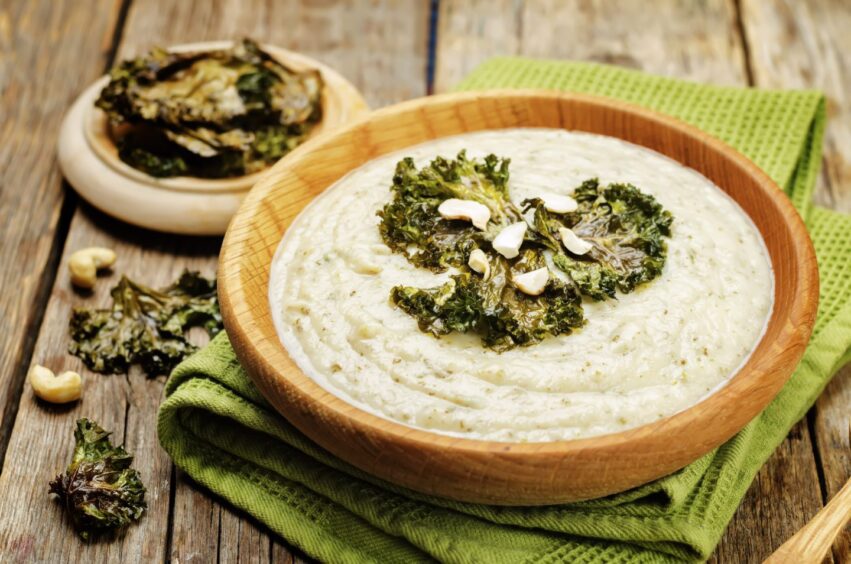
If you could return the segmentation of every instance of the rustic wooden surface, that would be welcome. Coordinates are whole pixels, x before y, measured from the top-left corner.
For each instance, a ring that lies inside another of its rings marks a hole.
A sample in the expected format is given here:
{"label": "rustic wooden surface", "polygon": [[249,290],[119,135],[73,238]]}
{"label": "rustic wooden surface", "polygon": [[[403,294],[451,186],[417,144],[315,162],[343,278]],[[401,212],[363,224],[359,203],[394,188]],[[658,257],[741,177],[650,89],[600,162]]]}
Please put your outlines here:
{"label": "rustic wooden surface", "polygon": [[[83,205],[62,181],[54,162],[55,135],[63,113],[77,93],[116,59],[157,44],[250,36],[309,54],[333,66],[357,85],[374,108],[428,92],[431,63],[434,90],[447,90],[478,62],[497,54],[513,54],[594,60],[707,82],[775,87],[816,87],[830,96],[824,171],[816,194],[819,203],[851,212],[851,6],[843,0],[655,0],[651,2],[571,0],[427,1],[326,0],[322,2],[239,0],[169,2],[165,0],[0,0],[0,116],[4,142],[0,147],[0,315],[5,329],[0,335],[0,459],[5,452],[0,484],[0,562],[108,561],[290,562],[296,553],[261,527],[209,496],[176,471],[156,443],[154,421],[164,382],[132,373],[127,377],[103,377],[84,371],[85,399],[74,408],[52,408],[37,402],[22,381],[31,362],[43,362],[60,369],[80,366],[65,353],[68,310],[75,303],[104,303],[106,291],[117,275],[105,278],[92,297],[71,291],[65,273],[67,252],[91,243],[108,244],[120,252],[116,273],[125,272],[155,285],[167,281],[186,265],[213,273],[219,240],[162,236],[123,225]],[[851,368],[847,367],[832,382],[804,421],[797,425],[758,476],[712,559],[717,562],[758,562],[777,548],[837,493],[851,472],[848,408],[851,403]],[[46,493],[46,482],[66,464],[72,445],[71,428],[77,413],[94,417],[127,443],[149,487],[150,514],[118,542],[83,545],[77,540]],[[847,531],[831,551],[834,562],[849,561],[851,535]],[[429,30],[437,31],[433,57],[429,56]]]}

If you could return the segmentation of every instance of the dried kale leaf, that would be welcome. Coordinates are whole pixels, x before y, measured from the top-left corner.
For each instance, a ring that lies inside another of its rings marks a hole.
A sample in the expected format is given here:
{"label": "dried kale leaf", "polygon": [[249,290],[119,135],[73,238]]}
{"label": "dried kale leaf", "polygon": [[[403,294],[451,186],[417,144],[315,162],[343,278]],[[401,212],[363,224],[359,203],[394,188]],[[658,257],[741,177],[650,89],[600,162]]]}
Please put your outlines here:
{"label": "dried kale leaf", "polygon": [[[414,264],[439,272],[445,271],[450,266],[458,267],[466,264],[471,251],[482,246],[496,235],[503,226],[521,220],[520,210],[510,201],[507,188],[509,160],[490,155],[482,160],[468,159],[463,150],[453,161],[438,156],[428,166],[418,170],[411,158],[405,158],[397,164],[392,186],[393,198],[378,214],[381,219],[379,227],[382,238],[391,249],[404,254]],[[437,210],[441,202],[451,198],[473,200],[486,205],[491,211],[491,221],[488,232],[482,232],[467,222],[442,220]]]}
{"label": "dried kale leaf", "polygon": [[573,328],[581,327],[584,323],[580,297],[574,288],[552,277],[542,295],[533,297],[525,295],[510,284],[510,270],[520,273],[537,269],[544,265],[542,255],[529,249],[513,266],[501,256],[490,256],[491,269],[489,277],[483,277],[468,271],[452,276],[448,282],[435,288],[423,289],[406,286],[395,286],[391,292],[391,301],[417,320],[421,330],[438,336],[456,332],[475,332],[481,335],[484,345],[497,351],[534,344],[549,336],[570,333]]}
{"label": "dried kale leaf", "polygon": [[[567,334],[584,324],[581,295],[597,300],[615,298],[617,289],[625,293],[661,275],[668,251],[663,237],[669,236],[673,218],[655,199],[629,184],[613,184],[602,188],[596,179],[586,181],[573,192],[579,208],[573,213],[558,214],[547,211],[541,199],[523,200],[522,211],[510,201],[508,161],[489,154],[484,160],[468,159],[463,150],[454,161],[438,157],[419,171],[409,157],[399,162],[392,182],[393,199],[379,212],[381,237],[391,249],[403,255],[413,264],[441,273],[452,267],[457,270],[444,285],[425,289],[402,285],[392,288],[390,301],[417,320],[420,330],[439,336],[455,332],[476,332],[485,346],[498,351],[534,344],[550,336]],[[489,207],[492,215],[487,230],[481,231],[465,221],[443,220],[436,209],[447,198],[474,200]],[[496,252],[490,244],[503,227],[517,221],[526,221],[528,227],[520,256],[509,260]],[[512,276],[545,267],[551,272],[543,294],[531,297],[513,287]],[[570,228],[593,247],[584,255],[572,255],[561,242],[558,229]],[[472,250],[482,249],[491,267],[485,275],[475,273],[466,265]]]}
{"label": "dried kale leaf", "polygon": [[[552,260],[555,265],[570,276],[582,293],[598,300],[615,297],[615,288],[626,294],[632,291],[639,285],[651,281],[661,274],[667,255],[667,247],[663,238],[669,236],[673,217],[652,197],[630,184],[612,184],[602,187],[597,179],[590,179],[575,189],[573,197],[578,203],[578,210],[567,214],[553,214],[545,209],[541,200],[527,200],[523,202],[524,210],[534,209],[533,229],[536,238],[556,253]],[[586,255],[573,255],[558,245],[554,237],[560,227],[570,227],[578,236],[593,246]]]}
{"label": "dried kale leaf", "polygon": [[130,165],[151,175],[163,177],[181,174],[214,178],[240,175],[258,171],[279,159],[301,142],[321,118],[321,98],[323,83],[318,71],[295,71],[283,65],[250,40],[246,39],[232,48],[198,53],[176,53],[157,48],[144,56],[123,62],[111,71],[109,83],[101,92],[96,105],[105,111],[113,124],[124,124],[131,129],[119,138],[119,157]]}
{"label": "dried kale leaf", "polygon": [[203,327],[212,336],[223,328],[216,291],[216,282],[195,272],[185,271],[175,283],[161,290],[154,290],[123,277],[111,292],[113,303],[109,309],[94,310],[75,307],[70,322],[71,343],[68,352],[81,358],[91,370],[102,373],[126,373],[130,365],[139,364],[148,376],[167,374],[182,360],[198,348],[185,339],[185,331],[191,327]]}
{"label": "dried kale leaf", "polygon": [[109,433],[90,420],[84,418],[78,420],[74,434],[76,444],[71,462],[66,471],[49,483],[49,493],[56,494],[68,513],[81,539],[88,540],[91,536],[120,529],[140,519],[146,508],[145,496],[146,490],[137,471],[131,467],[133,457],[121,446],[114,447],[109,440]]}

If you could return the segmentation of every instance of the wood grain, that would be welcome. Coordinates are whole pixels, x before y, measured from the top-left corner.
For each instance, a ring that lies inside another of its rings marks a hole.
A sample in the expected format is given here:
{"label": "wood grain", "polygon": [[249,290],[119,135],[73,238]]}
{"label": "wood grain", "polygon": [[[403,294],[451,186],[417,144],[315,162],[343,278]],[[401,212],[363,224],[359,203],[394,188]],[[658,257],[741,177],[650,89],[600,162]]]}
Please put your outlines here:
{"label": "wood grain", "polygon": [[[600,98],[540,90],[495,90],[484,93],[457,93],[415,100],[375,112],[369,118],[307,143],[302,150],[276,165],[252,190],[230,224],[220,257],[219,292],[226,329],[239,359],[268,400],[308,437],[347,462],[389,481],[426,493],[472,502],[517,505],[552,504],[613,494],[668,474],[729,439],[767,405],[788,378],[804,350],[814,321],[818,296],[818,280],[814,252],[802,221],[787,198],[776,198],[781,189],[750,161],[714,138],[679,121],[632,105]],[[335,396],[302,373],[281,345],[274,328],[267,298],[271,259],[288,225],[305,205],[340,177],[373,158],[433,139],[467,132],[507,127],[556,127],[612,136],[650,148],[702,173],[731,196],[758,226],[771,258],[775,279],[774,308],[764,336],[742,369],[724,387],[699,404],[670,417],[624,432],[578,440],[541,443],[512,443],[462,439],[411,428],[360,410]]]}
{"label": "wood grain", "polygon": [[[743,0],[741,4],[743,28],[748,42],[755,84],[762,87],[781,88],[814,88],[822,90],[828,98],[828,113],[822,172],[816,184],[815,202],[846,212],[851,211],[851,72],[851,33],[851,3],[835,0],[813,0],[806,2],[778,0]],[[821,395],[810,417],[823,478],[825,500],[832,498],[851,475],[851,381],[851,365],[838,374]],[[832,553],[839,563],[851,558],[851,531],[846,529],[837,540]]]}
{"label": "wood grain", "polygon": [[[851,364],[840,371],[834,378],[816,402],[813,428],[815,435],[814,440],[818,451],[825,488],[825,500],[830,499],[837,495],[844,482],[851,478],[851,407]],[[847,528],[838,535],[833,547],[833,555],[837,562],[851,562],[851,529]]]}
{"label": "wood grain", "polygon": [[811,0],[804,2],[793,0],[742,0],[742,20],[751,58],[755,85],[769,88],[815,88],[823,91],[828,99],[828,120],[824,146],[823,174],[817,186],[816,202],[846,212],[851,212],[851,32],[851,3],[841,0]]}
{"label": "wood grain", "polygon": [[476,66],[488,58],[499,55],[518,55],[547,58],[583,60],[614,64],[660,74],[719,84],[742,84],[745,64],[739,35],[735,26],[735,8],[729,0],[712,0],[701,2],[662,0],[637,2],[629,0],[565,0],[491,1],[442,0],[440,6],[435,86],[437,93],[449,90]]}
{"label": "wood grain", "polygon": [[221,39],[239,39],[244,35],[313,57],[337,70],[362,92],[371,108],[426,94],[427,39],[429,20],[429,4],[420,0],[348,0],[313,2],[282,0],[271,2],[236,0],[189,0],[178,2],[156,0],[134,3],[131,7],[122,44],[122,53],[136,52],[149,47],[155,42],[183,43]]}
{"label": "wood grain", "polygon": [[[96,375],[83,369],[76,359],[67,355],[67,324],[71,305],[106,306],[108,290],[121,272],[154,286],[170,283],[183,267],[198,268],[208,275],[214,274],[219,240],[168,236],[128,226],[83,205],[74,210],[68,237],[32,358],[55,368],[78,368],[84,378],[84,400],[61,411],[36,402],[27,388],[23,391],[7,456],[7,469],[0,478],[0,561],[54,562],[69,561],[220,561],[291,560],[297,557],[261,527],[229,509],[185,479],[172,484],[173,466],[156,441],[155,416],[162,394],[164,378],[149,380],[134,371],[129,377]],[[162,0],[131,3],[117,56],[128,57],[156,45],[248,36],[312,55],[348,74],[375,104],[425,93],[426,37],[429,7],[418,2],[402,4],[351,0],[299,6],[299,2],[255,3],[234,1],[173,3]],[[67,464],[73,442],[71,434],[74,420],[81,415],[92,417],[113,433],[137,457],[135,464],[149,489],[147,515],[119,540],[81,544],[46,491],[46,483]],[[42,60],[59,52],[63,63],[77,62],[75,82],[69,78],[65,100],[45,90],[61,86],[48,81],[28,96],[52,101],[53,122],[36,130],[28,143],[0,147],[7,161],[21,156],[9,152],[44,148],[39,161],[23,160],[21,168],[11,166],[7,178],[23,182],[25,188],[48,177],[58,193],[58,172],[52,165],[55,129],[74,93],[103,71],[103,59],[86,60],[84,45],[72,50],[73,43],[98,39],[91,31],[107,10],[80,2],[72,6],[46,1],[27,3],[33,10],[19,17],[27,20],[21,29],[48,21],[53,9],[86,38],[58,36],[36,53]],[[92,296],[76,294],[68,285],[65,262],[70,251],[92,244],[114,248],[119,256],[114,275],[101,280]],[[2,213],[14,213],[15,221],[32,232],[45,221],[57,222],[58,202],[53,212],[33,209],[33,220],[19,214],[28,193],[5,190]],[[11,304],[21,300],[21,293],[3,291],[0,298]],[[9,28],[0,16],[0,34]],[[369,40],[361,40],[364,29],[369,30]],[[30,304],[18,304],[22,313]]]}
{"label": "wood grain", "polygon": [[66,107],[81,88],[102,72],[113,35],[121,0],[96,0],[41,2],[24,2],[5,0],[0,3],[0,126],[4,142],[0,144],[0,264],[5,265],[0,274],[0,316],[4,329],[0,334],[0,366],[3,376],[0,386],[0,458],[5,449],[24,372],[21,368],[26,364],[50,284],[52,252],[63,199],[61,177],[53,166],[56,132]]}
{"label": "wood grain", "polygon": [[[57,371],[68,369],[80,372],[84,379],[83,400],[66,408],[53,408],[35,400],[29,387],[24,388],[0,481],[0,497],[3,501],[0,519],[0,561],[28,538],[32,547],[27,561],[46,562],[61,556],[72,561],[102,562],[125,557],[132,561],[162,560],[165,553],[170,496],[171,461],[158,445],[155,431],[157,408],[161,400],[164,378],[148,379],[135,369],[127,376],[98,375],[86,370],[78,359],[67,354],[69,318],[72,306],[103,307],[109,303],[108,292],[121,273],[156,287],[167,285],[186,267],[200,269],[208,276],[214,275],[213,258],[219,243],[218,239],[181,239],[133,229],[84,206],[75,212],[59,269],[32,359]],[[115,442],[122,443],[136,457],[134,465],[140,472],[147,487],[148,511],[138,526],[130,527],[123,537],[112,542],[82,543],[63,517],[60,506],[48,497],[45,484],[68,464],[73,443],[72,434],[74,421],[79,417],[90,417],[114,433]],[[71,287],[67,271],[67,258],[70,252],[88,246],[103,246],[115,249],[119,257],[112,274],[102,277],[92,295],[80,294]]]}
{"label": "wood grain", "polygon": [[766,560],[764,564],[796,564],[804,562],[821,562],[829,552],[836,536],[851,520],[851,479],[840,490],[837,494],[809,523],[786,542]]}
{"label": "wood grain", "polygon": [[790,432],[786,440],[776,449],[769,462],[758,473],[710,562],[721,564],[732,562],[760,562],[802,527],[822,508],[822,500],[818,486],[819,480],[816,466],[813,462],[812,443],[806,420],[802,420]]}

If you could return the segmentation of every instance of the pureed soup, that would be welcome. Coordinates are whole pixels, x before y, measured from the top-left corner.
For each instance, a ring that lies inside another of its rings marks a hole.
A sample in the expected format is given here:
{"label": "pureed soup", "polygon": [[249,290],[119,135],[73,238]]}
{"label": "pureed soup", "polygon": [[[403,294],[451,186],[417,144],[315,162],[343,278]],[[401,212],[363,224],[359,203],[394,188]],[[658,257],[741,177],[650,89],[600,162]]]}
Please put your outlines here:
{"label": "pureed soup", "polygon": [[[772,307],[774,275],[759,232],[737,204],[702,175],[650,150],[610,137],[552,129],[503,129],[444,138],[370,161],[338,181],[302,211],[282,240],[271,268],[270,297],[275,325],[281,341],[301,370],[324,388],[360,408],[390,420],[442,434],[498,441],[549,441],[594,436],[632,428],[687,409],[725,383],[747,359],[761,337]],[[454,179],[456,191],[435,197],[441,175]],[[503,203],[497,189],[506,177]],[[396,168],[405,156],[413,160]]]}

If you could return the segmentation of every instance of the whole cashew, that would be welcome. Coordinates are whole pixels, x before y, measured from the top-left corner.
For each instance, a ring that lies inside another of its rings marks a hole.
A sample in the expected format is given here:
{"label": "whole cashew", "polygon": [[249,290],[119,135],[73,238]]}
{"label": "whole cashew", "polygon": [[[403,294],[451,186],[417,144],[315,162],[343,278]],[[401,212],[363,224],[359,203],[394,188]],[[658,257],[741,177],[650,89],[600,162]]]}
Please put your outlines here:
{"label": "whole cashew", "polygon": [[110,249],[99,247],[90,247],[73,252],[69,259],[69,268],[71,275],[71,280],[73,284],[79,287],[89,289],[94,287],[96,280],[96,274],[98,269],[106,268],[112,266],[116,259],[116,253]]}
{"label": "whole cashew", "polygon": [[82,383],[80,375],[71,371],[67,371],[57,376],[49,369],[40,365],[33,365],[29,372],[29,380],[35,395],[45,401],[52,403],[66,403],[80,399],[82,390]]}

